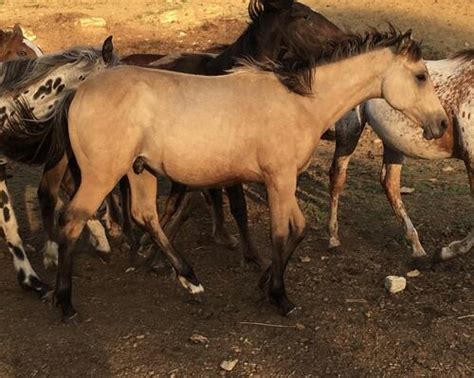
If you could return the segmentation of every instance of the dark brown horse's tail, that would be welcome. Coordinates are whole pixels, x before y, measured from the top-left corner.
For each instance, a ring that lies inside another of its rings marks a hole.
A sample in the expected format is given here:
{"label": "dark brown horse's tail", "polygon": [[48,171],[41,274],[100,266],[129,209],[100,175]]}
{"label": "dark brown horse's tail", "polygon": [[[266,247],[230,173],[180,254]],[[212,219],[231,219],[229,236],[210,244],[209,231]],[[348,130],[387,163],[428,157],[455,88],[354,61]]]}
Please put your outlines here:
{"label": "dark brown horse's tail", "polygon": [[17,100],[14,106],[13,116],[8,119],[0,133],[0,153],[12,160],[28,164],[39,165],[47,163],[50,164],[57,162],[64,155],[66,148],[69,144],[67,131],[68,111],[76,90],[69,90],[64,92],[62,99],[55,104],[53,112],[44,118],[38,119],[33,113],[32,109],[25,101]]}

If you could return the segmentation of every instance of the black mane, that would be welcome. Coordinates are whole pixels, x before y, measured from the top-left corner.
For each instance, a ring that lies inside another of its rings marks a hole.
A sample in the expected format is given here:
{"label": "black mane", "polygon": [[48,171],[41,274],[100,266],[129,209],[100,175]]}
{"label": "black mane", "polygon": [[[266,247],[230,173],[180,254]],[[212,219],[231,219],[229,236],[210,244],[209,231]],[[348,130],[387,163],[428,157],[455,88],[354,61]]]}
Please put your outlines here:
{"label": "black mane", "polygon": [[[364,34],[346,33],[334,39],[330,40],[324,45],[318,43],[314,44],[310,43],[300,45],[300,50],[297,56],[278,62],[268,60],[262,63],[252,59],[243,59],[243,65],[261,70],[274,72],[282,83],[290,90],[301,95],[311,95],[313,90],[313,70],[319,65],[326,64],[338,61],[367,52],[392,46],[397,46],[408,34],[398,31],[391,24],[387,32],[381,32],[375,29]],[[413,40],[408,46],[403,53],[412,61],[418,61],[421,57],[421,46]]]}
{"label": "black mane", "polygon": [[249,57],[258,61],[267,60],[280,61],[288,59],[301,59],[309,45],[322,45],[330,39],[344,34],[343,31],[319,13],[302,4],[292,0],[251,0],[248,9],[251,20],[247,28],[237,40],[211,61],[207,64],[208,74],[214,75],[223,74],[228,70],[234,67],[242,58]]}

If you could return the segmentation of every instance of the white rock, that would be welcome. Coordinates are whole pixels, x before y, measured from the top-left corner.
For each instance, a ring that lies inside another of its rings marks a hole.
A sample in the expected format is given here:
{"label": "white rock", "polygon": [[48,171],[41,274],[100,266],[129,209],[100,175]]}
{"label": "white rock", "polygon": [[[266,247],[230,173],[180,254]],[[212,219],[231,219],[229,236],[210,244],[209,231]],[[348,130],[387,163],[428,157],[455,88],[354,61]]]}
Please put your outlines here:
{"label": "white rock", "polygon": [[311,261],[311,258],[307,256],[300,256],[299,258],[300,262],[305,263],[307,263]]}
{"label": "white rock", "polygon": [[79,20],[81,27],[104,27],[106,26],[106,22],[104,18],[98,17],[91,17],[89,18],[82,18]]}
{"label": "white rock", "polygon": [[390,275],[385,278],[385,288],[391,293],[396,293],[402,291],[406,288],[406,279],[403,277],[396,276]]}
{"label": "white rock", "polygon": [[451,166],[446,166],[442,168],[442,171],[445,172],[450,172],[454,171],[454,168]]}
{"label": "white rock", "polygon": [[421,274],[419,270],[416,269],[411,271],[406,274],[407,277],[412,278],[419,276]]}
{"label": "white rock", "polygon": [[236,360],[226,360],[221,362],[220,367],[222,369],[226,371],[231,371],[234,369],[238,362],[238,359],[234,359]]}
{"label": "white rock", "polygon": [[414,192],[415,192],[415,188],[411,187],[401,187],[400,189],[400,193],[403,194],[410,194]]}
{"label": "white rock", "polygon": [[165,24],[178,22],[178,14],[176,10],[172,10],[162,13],[159,17],[160,23]]}
{"label": "white rock", "polygon": [[190,338],[190,342],[191,341],[196,344],[207,344],[209,341],[210,340],[206,337],[202,335],[197,334],[193,334]]}

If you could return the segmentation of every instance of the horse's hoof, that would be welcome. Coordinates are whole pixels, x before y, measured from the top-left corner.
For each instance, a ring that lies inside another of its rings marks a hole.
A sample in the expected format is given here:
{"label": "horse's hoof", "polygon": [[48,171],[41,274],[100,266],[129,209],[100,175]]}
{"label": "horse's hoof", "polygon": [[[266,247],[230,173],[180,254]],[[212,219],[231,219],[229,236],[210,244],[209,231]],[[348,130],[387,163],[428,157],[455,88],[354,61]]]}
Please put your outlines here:
{"label": "horse's hoof", "polygon": [[431,268],[432,264],[432,260],[428,255],[425,255],[421,256],[413,257],[412,264],[413,267],[419,270],[426,270]]}
{"label": "horse's hoof", "polygon": [[286,298],[286,295],[281,295],[275,296],[270,293],[269,295],[270,303],[276,306],[282,316],[287,317],[296,313],[296,307],[291,301]]}
{"label": "horse's hoof", "polygon": [[38,280],[38,283],[35,284],[35,288],[34,289],[39,296],[40,300],[44,301],[43,300],[43,298],[47,296],[52,290],[50,286]]}
{"label": "horse's hoof", "polygon": [[43,303],[46,303],[52,306],[53,306],[55,301],[54,296],[54,290],[52,289],[50,289],[41,296],[40,299]]}
{"label": "horse's hoof", "polygon": [[239,244],[239,239],[234,236],[225,232],[221,232],[220,233],[216,233],[213,237],[216,244],[220,245],[232,250],[236,248]]}
{"label": "horse's hoof", "polygon": [[80,325],[82,321],[81,320],[79,315],[77,312],[73,311],[73,312],[65,314],[63,314],[61,319],[63,323],[69,326],[76,326]]}
{"label": "horse's hoof", "polygon": [[179,282],[189,293],[193,295],[197,295],[203,293],[204,289],[200,282],[196,279],[192,279],[190,280],[184,277],[185,276],[181,276],[177,276]]}
{"label": "horse's hoof", "polygon": [[341,244],[340,240],[334,237],[330,237],[328,248],[328,251],[333,252],[339,252],[339,248],[341,245]]}
{"label": "horse's hoof", "polygon": [[111,253],[109,252],[105,252],[97,250],[96,252],[98,256],[102,263],[106,264],[107,266],[111,261]]}

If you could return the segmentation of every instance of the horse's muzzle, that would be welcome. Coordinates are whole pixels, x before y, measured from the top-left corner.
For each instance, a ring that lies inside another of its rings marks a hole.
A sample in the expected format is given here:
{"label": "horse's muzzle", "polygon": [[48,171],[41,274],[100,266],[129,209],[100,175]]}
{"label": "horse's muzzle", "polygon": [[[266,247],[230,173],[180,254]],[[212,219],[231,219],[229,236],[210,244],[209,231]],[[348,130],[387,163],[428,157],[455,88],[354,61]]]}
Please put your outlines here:
{"label": "horse's muzzle", "polygon": [[437,139],[442,137],[447,129],[449,123],[447,118],[446,115],[442,115],[444,116],[438,117],[424,127],[423,137],[428,140]]}

